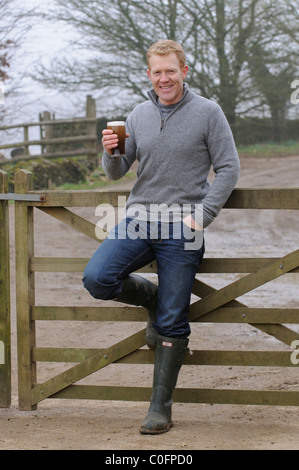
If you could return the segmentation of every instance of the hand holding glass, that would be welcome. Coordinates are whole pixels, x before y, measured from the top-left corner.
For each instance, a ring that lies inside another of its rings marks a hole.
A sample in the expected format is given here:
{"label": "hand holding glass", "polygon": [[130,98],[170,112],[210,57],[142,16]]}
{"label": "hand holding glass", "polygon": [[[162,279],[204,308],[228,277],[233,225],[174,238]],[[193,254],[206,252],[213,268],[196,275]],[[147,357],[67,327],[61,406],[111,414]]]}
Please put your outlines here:
{"label": "hand holding glass", "polygon": [[112,149],[111,151],[111,155],[116,157],[121,156],[125,154],[125,146],[126,132],[125,121],[112,121],[107,123],[107,128],[112,130],[118,137],[118,145],[117,147]]}

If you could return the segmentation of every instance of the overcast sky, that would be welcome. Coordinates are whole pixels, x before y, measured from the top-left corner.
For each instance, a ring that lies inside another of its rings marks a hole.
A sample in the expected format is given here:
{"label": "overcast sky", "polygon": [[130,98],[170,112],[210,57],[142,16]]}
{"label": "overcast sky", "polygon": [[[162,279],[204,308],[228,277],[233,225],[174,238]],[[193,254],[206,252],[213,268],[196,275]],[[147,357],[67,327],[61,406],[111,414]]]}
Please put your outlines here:
{"label": "overcast sky", "polygon": [[[35,64],[42,63],[48,66],[52,60],[59,55],[63,54],[67,47],[68,41],[71,37],[71,33],[60,26],[41,20],[39,23],[35,21],[36,23],[27,35],[25,40],[18,53],[17,60],[13,67],[20,72],[24,71],[34,73]],[[39,113],[47,110],[52,112],[56,111],[62,117],[66,117],[74,111],[69,108],[72,106],[70,101],[62,94],[54,90],[48,90],[40,84],[31,79],[27,78],[22,80],[21,89],[23,95],[22,104],[27,103],[26,110],[20,112],[37,118]],[[44,11],[48,8],[53,8],[55,4],[54,0],[26,0],[26,8],[33,6],[38,8],[39,10]]]}
{"label": "overcast sky", "polygon": [[[29,73],[34,73],[35,65],[41,63],[48,66],[57,56],[71,51],[67,48],[68,41],[74,34],[62,27],[42,20],[38,21],[34,19],[34,24],[16,53],[10,68],[9,72],[13,79],[13,83],[18,85],[17,93],[12,94],[5,102],[7,113],[4,124],[13,124],[25,122],[35,122],[39,120],[39,113],[46,111],[55,112],[56,119],[85,116],[85,96],[78,94],[74,96],[68,96],[52,89],[47,89],[41,84],[28,77]],[[39,11],[44,11],[55,6],[54,0],[26,0],[25,8],[37,7]],[[1,140],[5,142],[22,141],[22,130],[18,131],[1,132]],[[39,138],[39,127],[29,129],[29,139]],[[31,153],[39,153],[39,147],[30,147]],[[20,4],[20,8],[24,8],[24,3],[20,0],[14,0]],[[4,152],[8,157],[8,152]]]}

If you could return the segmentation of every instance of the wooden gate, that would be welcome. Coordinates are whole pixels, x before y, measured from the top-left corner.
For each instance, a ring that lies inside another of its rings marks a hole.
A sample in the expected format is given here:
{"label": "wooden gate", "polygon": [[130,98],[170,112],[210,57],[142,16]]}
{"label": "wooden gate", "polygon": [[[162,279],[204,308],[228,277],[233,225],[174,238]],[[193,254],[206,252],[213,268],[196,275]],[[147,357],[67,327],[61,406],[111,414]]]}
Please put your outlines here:
{"label": "wooden gate", "polygon": [[5,199],[8,189],[8,178],[6,173],[0,170],[0,196],[3,195],[3,198],[0,197],[0,407],[8,407],[11,402],[11,362],[10,357],[11,353],[10,330],[10,267],[9,234],[9,212],[8,199]]}
{"label": "wooden gate", "polygon": [[[127,196],[129,192],[63,191],[49,191],[38,193],[32,191],[32,174],[24,169],[15,174],[15,192],[21,194],[39,196],[39,201],[15,201],[17,314],[19,405],[19,409],[28,410],[34,409],[38,403],[47,398],[82,398],[87,399],[149,401],[151,393],[151,387],[137,387],[82,385],[75,384],[85,377],[116,362],[126,364],[151,364],[154,360],[154,352],[142,348],[145,344],[145,328],[108,348],[101,349],[55,348],[36,347],[36,321],[49,320],[80,321],[145,321],[145,310],[140,307],[60,307],[35,305],[34,294],[35,285],[34,274],[39,271],[56,272],[82,272],[88,260],[79,258],[39,257],[34,255],[34,232],[33,210],[37,208],[95,239],[95,225],[71,211],[71,207],[95,207],[104,203],[116,206],[119,195]],[[299,323],[299,308],[249,308],[239,302],[237,298],[284,274],[299,272],[299,248],[281,258],[206,258],[200,267],[200,273],[247,273],[240,278],[217,290],[196,278],[193,293],[200,298],[190,305],[190,322],[238,323],[249,324],[289,346],[299,338],[299,334],[283,324]],[[176,388],[174,396],[174,401],[194,403],[222,403],[274,405],[299,405],[299,391],[184,388]],[[197,350],[186,356],[185,365],[209,365],[294,367],[290,349],[281,351],[213,351]],[[225,205],[226,209],[299,209],[299,188],[291,189],[235,189]],[[37,382],[36,364],[43,361],[77,363],[64,371],[42,383]],[[155,273],[154,263],[141,270],[146,273]]]}

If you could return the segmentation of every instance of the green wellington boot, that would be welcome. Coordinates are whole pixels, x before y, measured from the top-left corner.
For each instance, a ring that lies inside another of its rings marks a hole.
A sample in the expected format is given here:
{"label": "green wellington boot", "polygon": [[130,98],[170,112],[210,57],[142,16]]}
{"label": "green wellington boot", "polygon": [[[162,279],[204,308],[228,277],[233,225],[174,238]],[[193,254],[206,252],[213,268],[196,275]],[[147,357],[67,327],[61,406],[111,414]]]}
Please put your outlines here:
{"label": "green wellington boot", "polygon": [[156,348],[157,333],[152,324],[156,319],[157,296],[158,286],[140,276],[134,274],[130,274],[123,280],[122,287],[122,291],[118,297],[115,300],[120,302],[127,303],[137,306],[142,306],[148,310],[148,319],[146,329],[146,342],[148,347],[152,350]]}
{"label": "green wellington boot", "polygon": [[189,339],[177,339],[164,337],[157,335],[155,364],[154,366],[153,389],[149,410],[147,416],[141,425],[140,432],[143,434],[158,434],[167,432],[173,426],[171,413],[172,403],[172,395],[176,385],[178,374],[183,363],[188,344]]}

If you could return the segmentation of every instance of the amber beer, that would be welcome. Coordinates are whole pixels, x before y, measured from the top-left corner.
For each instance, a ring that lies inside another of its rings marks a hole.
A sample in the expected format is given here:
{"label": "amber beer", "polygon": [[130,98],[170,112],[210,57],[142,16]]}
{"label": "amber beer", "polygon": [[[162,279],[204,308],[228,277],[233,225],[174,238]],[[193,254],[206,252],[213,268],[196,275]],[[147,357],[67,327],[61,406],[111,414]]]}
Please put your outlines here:
{"label": "amber beer", "polygon": [[112,150],[112,154],[113,156],[117,156],[124,155],[125,153],[125,146],[126,132],[125,121],[112,121],[107,123],[107,127],[108,129],[112,129],[115,134],[117,134],[119,140],[118,145],[119,146],[113,149]]}

